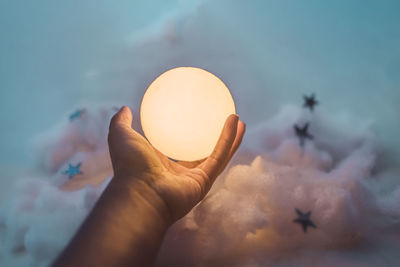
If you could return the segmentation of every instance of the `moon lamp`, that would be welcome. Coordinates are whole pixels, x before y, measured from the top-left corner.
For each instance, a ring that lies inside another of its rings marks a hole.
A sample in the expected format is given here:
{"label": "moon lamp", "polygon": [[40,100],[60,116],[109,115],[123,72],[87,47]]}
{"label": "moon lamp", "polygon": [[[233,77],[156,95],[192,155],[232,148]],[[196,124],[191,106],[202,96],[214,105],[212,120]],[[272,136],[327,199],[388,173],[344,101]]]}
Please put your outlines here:
{"label": "moon lamp", "polygon": [[228,116],[235,113],[235,104],[229,90],[222,80],[213,74],[201,68],[189,67],[177,67],[163,73],[154,80],[146,90],[141,103],[140,115],[143,132],[150,143],[158,150],[170,158],[175,160],[192,161],[202,159],[210,155],[216,144]]}

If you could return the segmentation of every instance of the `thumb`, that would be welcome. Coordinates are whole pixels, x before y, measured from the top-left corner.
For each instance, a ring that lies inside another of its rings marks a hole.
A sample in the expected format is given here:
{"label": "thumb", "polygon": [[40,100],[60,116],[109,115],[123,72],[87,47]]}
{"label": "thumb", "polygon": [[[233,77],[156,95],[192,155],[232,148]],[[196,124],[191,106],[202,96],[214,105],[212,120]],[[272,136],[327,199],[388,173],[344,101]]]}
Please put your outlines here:
{"label": "thumb", "polygon": [[110,132],[114,130],[115,128],[124,127],[122,128],[126,127],[131,128],[132,126],[132,114],[130,109],[126,106],[122,106],[120,110],[112,117],[110,124]]}
{"label": "thumb", "polygon": [[112,118],[110,123],[109,130],[108,138],[109,150],[113,167],[115,173],[117,172],[116,168],[116,164],[115,157],[119,154],[115,152],[117,152],[119,147],[121,147],[120,142],[124,135],[130,130],[132,130],[131,126],[132,122],[132,114],[130,110],[127,106],[123,106]]}

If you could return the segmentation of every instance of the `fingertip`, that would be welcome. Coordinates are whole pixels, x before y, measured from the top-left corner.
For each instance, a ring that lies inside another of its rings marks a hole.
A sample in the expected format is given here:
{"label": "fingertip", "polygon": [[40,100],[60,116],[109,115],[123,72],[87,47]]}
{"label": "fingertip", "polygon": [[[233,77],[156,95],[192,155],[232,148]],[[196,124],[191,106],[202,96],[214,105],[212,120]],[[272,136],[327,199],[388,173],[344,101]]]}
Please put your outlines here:
{"label": "fingertip", "polygon": [[119,112],[121,115],[121,119],[124,120],[126,121],[124,122],[130,122],[131,124],[132,120],[132,113],[129,107],[127,106],[122,106]]}
{"label": "fingertip", "polygon": [[226,120],[225,124],[222,131],[218,142],[223,141],[228,141],[229,144],[232,144],[238,131],[239,120],[239,116],[236,114],[230,114]]}
{"label": "fingertip", "polygon": [[239,121],[238,123],[236,139],[234,143],[234,146],[240,146],[241,143],[246,130],[246,125],[243,121]]}
{"label": "fingertip", "polygon": [[226,120],[225,123],[225,128],[230,129],[232,130],[237,128],[238,123],[239,119],[239,116],[236,114],[230,114]]}
{"label": "fingertip", "polygon": [[110,124],[110,128],[115,126],[122,125],[128,126],[131,127],[132,121],[132,113],[129,107],[124,105],[120,109],[112,118]]}
{"label": "fingertip", "polygon": [[246,129],[246,125],[243,121],[239,120],[238,124],[238,128],[242,133],[243,131],[243,135],[245,133]]}
{"label": "fingertip", "polygon": [[121,112],[125,112],[130,111],[130,108],[128,106],[124,105],[119,109],[118,113]]}
{"label": "fingertip", "polygon": [[230,114],[227,119],[230,120],[228,119],[233,119],[238,121],[239,119],[239,115],[237,114]]}
{"label": "fingertip", "polygon": [[242,125],[243,128],[246,128],[246,124],[241,120],[240,119],[238,123],[241,125]]}

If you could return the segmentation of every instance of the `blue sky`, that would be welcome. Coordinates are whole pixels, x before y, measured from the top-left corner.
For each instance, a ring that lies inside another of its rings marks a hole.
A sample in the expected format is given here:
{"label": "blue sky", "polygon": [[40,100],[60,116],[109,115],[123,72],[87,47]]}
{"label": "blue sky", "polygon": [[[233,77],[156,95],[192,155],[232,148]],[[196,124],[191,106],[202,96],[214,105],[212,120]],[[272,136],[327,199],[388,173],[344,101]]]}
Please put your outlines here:
{"label": "blue sky", "polygon": [[[136,105],[147,83],[164,69],[178,65],[194,65],[208,68],[222,77],[232,90],[242,117],[252,126],[269,117],[285,103],[298,103],[303,93],[316,92],[325,111],[344,115],[349,113],[358,118],[371,120],[378,135],[386,147],[388,160],[394,160],[398,155],[400,129],[398,121],[400,110],[400,30],[400,3],[396,1],[228,1],[138,1],[75,1],[57,2],[44,0],[39,2],[25,1],[0,1],[0,31],[2,35],[0,45],[0,146],[2,151],[0,165],[13,166],[31,164],[33,157],[31,144],[34,137],[63,120],[77,107],[90,103],[112,103]],[[183,21],[182,37],[185,41],[165,48],[160,34],[164,23],[174,19]],[[136,45],[139,39],[150,39],[150,45]],[[107,71],[97,72],[98,68]]]}

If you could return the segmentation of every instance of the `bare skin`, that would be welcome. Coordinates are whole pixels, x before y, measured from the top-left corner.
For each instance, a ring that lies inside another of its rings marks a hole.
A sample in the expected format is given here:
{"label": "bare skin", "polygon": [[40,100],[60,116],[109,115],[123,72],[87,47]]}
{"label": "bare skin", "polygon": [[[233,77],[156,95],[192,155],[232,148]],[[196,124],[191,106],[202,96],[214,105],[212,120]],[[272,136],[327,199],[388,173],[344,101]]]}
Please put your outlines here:
{"label": "bare skin", "polygon": [[128,107],[122,107],[120,111],[111,119],[108,142],[114,173],[114,177],[98,201],[94,208],[64,251],[52,266],[152,266],[164,236],[170,226],[179,219],[186,215],[193,207],[205,197],[218,175],[223,171],[241,143],[245,130],[245,124],[239,120],[237,115],[232,114],[227,119],[217,144],[212,153],[208,158],[195,162],[174,162],[158,151],[141,135],[132,129],[132,114]]}

